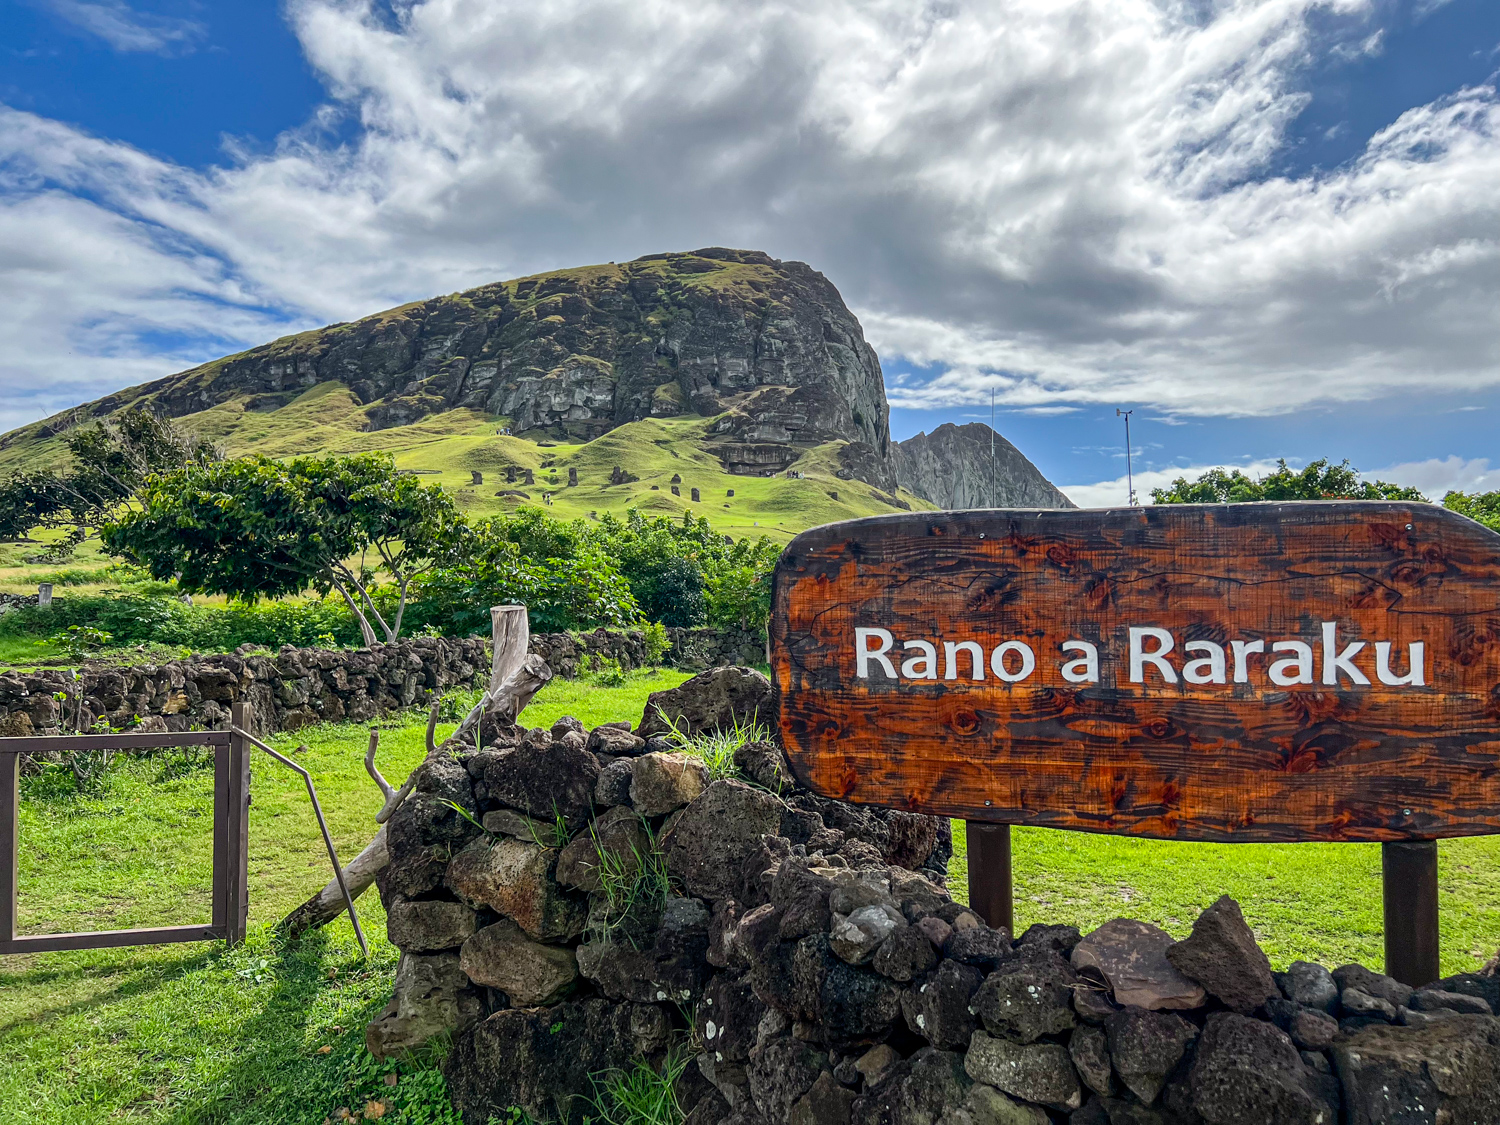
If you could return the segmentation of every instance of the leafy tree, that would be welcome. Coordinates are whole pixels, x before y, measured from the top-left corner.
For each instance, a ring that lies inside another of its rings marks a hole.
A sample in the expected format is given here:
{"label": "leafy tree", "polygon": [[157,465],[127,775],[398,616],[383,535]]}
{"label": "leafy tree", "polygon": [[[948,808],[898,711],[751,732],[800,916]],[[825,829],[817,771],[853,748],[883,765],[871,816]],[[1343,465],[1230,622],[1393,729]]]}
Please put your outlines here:
{"label": "leafy tree", "polygon": [[[539,632],[630,626],[640,621],[640,610],[629,585],[603,550],[579,536],[553,535],[531,516],[525,516],[518,536],[515,517],[498,517],[463,530],[447,563],[418,578],[413,594],[413,616],[422,622],[465,633],[485,632],[490,626],[489,607],[498,604],[526,605],[531,626]],[[566,556],[535,558],[523,553],[518,538],[534,549],[539,543],[570,551]]]}
{"label": "leafy tree", "polygon": [[755,592],[757,585],[767,583],[781,550],[765,537],[736,540],[714,530],[706,519],[686,513],[678,520],[663,517],[649,518],[632,509],[622,521],[606,514],[595,528],[584,531],[614,557],[648,619],[671,625],[698,625],[706,619],[718,624],[764,625],[769,613],[768,586],[763,598]]}
{"label": "leafy tree", "polygon": [[211,442],[186,432],[147,409],[135,407],[90,426],[73,427],[63,438],[71,456],[69,467],[61,472],[49,469],[17,472],[0,485],[0,538],[21,539],[37,528],[67,528],[67,535],[48,552],[56,558],[65,558],[128,504],[140,500],[150,476],[189,466],[209,464],[222,456]]}
{"label": "leafy tree", "polygon": [[652,560],[648,566],[638,568],[637,576],[631,587],[639,600],[643,614],[649,619],[671,627],[689,627],[703,624],[706,614],[705,581],[701,563],[693,558],[669,557]]}
{"label": "leafy tree", "polygon": [[[413,476],[398,474],[388,454],[370,453],[347,457],[312,457],[284,463],[260,456],[190,466],[150,478],[139,505],[103,530],[107,549],[147,568],[155,578],[175,576],[185,591],[222,594],[245,601],[297,593],[309,587],[339,592],[358,622],[366,645],[375,644],[377,623],[389,644],[400,635],[411,581],[425,571],[451,559],[462,521],[454,504],[440,488],[422,486]],[[371,595],[376,559],[396,583],[395,607],[386,618]]]}
{"label": "leafy tree", "polygon": [[1470,494],[1460,491],[1449,491],[1443,498],[1443,506],[1468,517],[1496,531],[1500,531],[1500,491]]}
{"label": "leafy tree", "polygon": [[768,622],[770,613],[772,568],[761,569],[749,564],[719,568],[705,579],[707,616],[710,623],[721,626],[762,627]]}
{"label": "leafy tree", "polygon": [[1193,481],[1178,477],[1169,487],[1152,490],[1155,503],[1229,503],[1263,501],[1296,501],[1341,499],[1427,501],[1419,490],[1382,481],[1364,481],[1346,459],[1337,466],[1325,458],[1313,462],[1301,471],[1292,471],[1284,459],[1279,460],[1277,470],[1254,480],[1238,470],[1211,469]]}

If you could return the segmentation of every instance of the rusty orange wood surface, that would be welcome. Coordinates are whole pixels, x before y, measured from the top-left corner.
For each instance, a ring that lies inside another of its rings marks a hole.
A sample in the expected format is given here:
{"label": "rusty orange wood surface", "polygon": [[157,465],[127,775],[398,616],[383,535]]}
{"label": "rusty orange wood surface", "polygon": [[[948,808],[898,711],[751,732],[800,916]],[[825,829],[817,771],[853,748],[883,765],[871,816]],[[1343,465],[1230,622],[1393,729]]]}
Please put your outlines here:
{"label": "rusty orange wood surface", "polygon": [[[1435,505],[1365,502],[1181,506],[1083,511],[1007,510],[906,514],[832,524],[801,534],[788,546],[776,572],[770,639],[781,734],[798,779],[822,794],[865,803],[978,820],[1192,840],[1264,841],[1417,839],[1500,832],[1500,535]],[[1096,679],[1088,679],[1087,645],[1097,650]],[[1131,629],[1140,656],[1132,678]]]}

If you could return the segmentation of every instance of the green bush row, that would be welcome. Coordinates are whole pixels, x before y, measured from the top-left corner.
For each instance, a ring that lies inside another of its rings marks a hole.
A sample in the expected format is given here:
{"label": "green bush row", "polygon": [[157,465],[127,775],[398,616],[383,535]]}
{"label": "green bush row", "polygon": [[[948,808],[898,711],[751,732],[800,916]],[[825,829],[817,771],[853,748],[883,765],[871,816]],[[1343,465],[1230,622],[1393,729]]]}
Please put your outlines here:
{"label": "green bush row", "polygon": [[248,642],[274,649],[288,643],[299,646],[325,644],[330,636],[337,644],[360,644],[359,628],[343,603],[330,600],[266,602],[251,605],[193,606],[169,596],[131,592],[107,592],[102,594],[58,596],[48,608],[28,607],[0,615],[0,634],[44,636],[65,632],[75,626],[101,630],[114,645],[145,643],[182,646],[201,651],[228,651]]}

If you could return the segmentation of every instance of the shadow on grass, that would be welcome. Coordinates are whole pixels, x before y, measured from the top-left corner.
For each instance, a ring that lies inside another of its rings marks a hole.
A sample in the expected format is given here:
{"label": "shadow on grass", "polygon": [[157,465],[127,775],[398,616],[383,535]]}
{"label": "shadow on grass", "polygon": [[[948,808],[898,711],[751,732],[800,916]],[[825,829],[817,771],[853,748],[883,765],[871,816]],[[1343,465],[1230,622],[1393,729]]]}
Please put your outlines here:
{"label": "shadow on grass", "polygon": [[[221,1057],[211,1071],[199,1074],[194,1092],[165,1119],[177,1125],[216,1125],[239,1122],[314,1122],[322,1120],[349,1092],[361,1073],[377,1066],[364,1049],[364,1028],[388,1002],[394,966],[365,962],[345,948],[336,947],[327,934],[316,931],[288,944],[276,938],[264,954],[275,976],[271,992],[257,995],[257,1010],[234,1030],[232,1051]],[[318,1024],[327,1022],[329,1029],[318,1035]],[[328,1053],[317,1054],[319,1046],[330,1046]],[[335,1017],[342,1030],[331,1030]]]}
{"label": "shadow on grass", "polygon": [[225,951],[221,942],[176,959],[154,960],[144,964],[115,961],[103,964],[80,964],[58,967],[37,967],[14,972],[0,971],[0,992],[28,987],[63,986],[96,977],[102,979],[127,975],[129,979],[113,987],[52,1007],[24,1013],[9,1021],[0,1024],[0,1038],[22,1026],[34,1026],[105,1005],[125,1000],[159,987],[177,977],[208,968]]}

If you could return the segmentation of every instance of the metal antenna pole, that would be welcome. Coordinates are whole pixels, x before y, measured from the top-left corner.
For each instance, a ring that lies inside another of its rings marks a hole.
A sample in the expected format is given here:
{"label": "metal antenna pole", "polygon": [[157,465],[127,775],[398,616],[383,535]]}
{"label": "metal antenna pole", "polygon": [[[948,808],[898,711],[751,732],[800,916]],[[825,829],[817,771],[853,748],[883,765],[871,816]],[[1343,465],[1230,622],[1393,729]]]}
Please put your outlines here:
{"label": "metal antenna pole", "polygon": [[1129,420],[1133,410],[1123,410],[1116,408],[1117,417],[1123,417],[1125,421],[1125,431],[1126,435],[1128,506],[1137,506],[1137,499],[1133,484],[1132,453],[1130,435]]}

